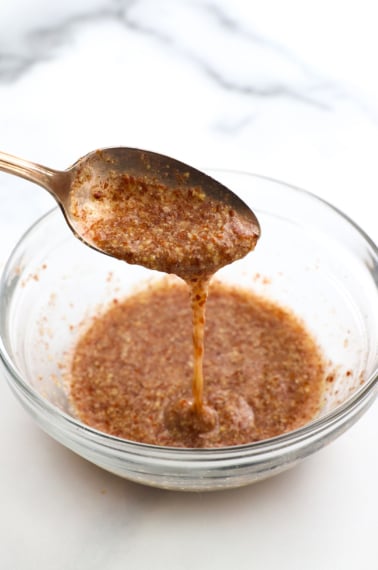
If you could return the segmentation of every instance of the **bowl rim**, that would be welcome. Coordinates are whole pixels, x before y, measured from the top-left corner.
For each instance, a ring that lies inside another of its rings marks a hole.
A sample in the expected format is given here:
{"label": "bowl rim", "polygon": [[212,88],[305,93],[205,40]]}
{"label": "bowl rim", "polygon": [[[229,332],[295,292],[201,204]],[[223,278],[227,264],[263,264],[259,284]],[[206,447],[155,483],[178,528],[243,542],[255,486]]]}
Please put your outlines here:
{"label": "bowl rim", "polygon": [[[292,431],[267,439],[240,445],[210,448],[190,448],[154,445],[125,439],[103,432],[85,424],[76,418],[63,411],[43,397],[21,377],[3,341],[3,319],[0,317],[0,360],[12,381],[11,388],[19,395],[15,388],[21,389],[22,398],[34,407],[36,406],[54,422],[62,428],[68,427],[72,435],[82,434],[89,437],[98,446],[139,455],[155,455],[168,458],[179,455],[182,460],[199,460],[230,459],[264,455],[268,453],[280,453],[284,449],[302,447],[312,441],[316,441],[342,427],[349,419],[358,418],[367,407],[372,404],[378,393],[378,365],[362,385],[358,388],[342,403],[326,414]],[[317,202],[330,209],[355,229],[360,236],[369,246],[378,262],[378,247],[370,237],[357,223],[335,206],[312,192],[275,178],[246,171],[227,169],[206,169],[211,174],[235,174],[268,181],[300,194]],[[0,309],[4,308],[3,292],[6,279],[20,248],[45,220],[53,216],[60,208],[55,206],[37,219],[21,236],[13,248],[2,271],[0,279]]]}

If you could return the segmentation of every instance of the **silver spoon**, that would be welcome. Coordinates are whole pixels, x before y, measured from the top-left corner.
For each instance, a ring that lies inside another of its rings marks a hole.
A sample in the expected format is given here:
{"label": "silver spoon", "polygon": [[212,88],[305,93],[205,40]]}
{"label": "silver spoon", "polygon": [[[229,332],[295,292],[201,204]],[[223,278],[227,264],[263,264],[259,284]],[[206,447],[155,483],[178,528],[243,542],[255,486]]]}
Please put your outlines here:
{"label": "silver spoon", "polygon": [[[106,244],[99,244],[90,239],[84,230],[82,220],[77,215],[77,205],[93,202],[93,186],[100,183],[103,187],[107,187],[107,181],[123,176],[133,177],[137,180],[149,180],[164,186],[164,192],[176,192],[181,189],[200,188],[206,197],[212,200],[229,206],[245,224],[249,225],[258,240],[260,233],[260,227],[255,215],[244,202],[226,187],[209,176],[196,169],[174,159],[152,152],[130,148],[121,147],[103,149],[92,152],[80,159],[69,168],[63,171],[56,170],[0,152],[0,170],[15,175],[22,177],[43,187],[54,197],[61,208],[68,224],[76,236],[90,246],[104,253],[117,256]],[[95,203],[90,213],[93,219],[104,215],[100,208],[97,213]],[[185,216],[185,212],[181,212],[180,216]],[[127,254],[122,257],[127,260]]]}

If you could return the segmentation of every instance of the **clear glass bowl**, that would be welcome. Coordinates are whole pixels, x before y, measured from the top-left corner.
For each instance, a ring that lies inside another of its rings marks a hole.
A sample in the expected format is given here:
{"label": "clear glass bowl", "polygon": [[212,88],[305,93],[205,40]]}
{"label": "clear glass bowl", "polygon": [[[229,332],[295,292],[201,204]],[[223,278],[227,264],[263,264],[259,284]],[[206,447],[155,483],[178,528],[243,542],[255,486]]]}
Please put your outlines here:
{"label": "clear glass bowl", "polygon": [[140,444],[110,436],[83,425],[72,413],[67,396],[64,370],[73,346],[87,319],[106,306],[114,297],[121,298],[150,280],[160,278],[158,274],[114,260],[91,250],[73,237],[58,209],[53,210],[36,223],[22,238],[7,263],[0,286],[0,348],[2,369],[13,391],[40,426],[54,438],[83,457],[109,471],[137,482],[169,489],[186,490],[211,490],[245,485],[283,471],[330,442],[355,422],[373,401],[377,393],[378,335],[378,259],[376,246],[355,224],[330,205],[310,194],[282,183],[253,175],[219,171],[212,174],[228,186],[250,205],[260,220],[263,235],[254,253],[218,272],[220,279],[250,288],[291,308],[303,319],[321,346],[334,374],[334,380],[328,383],[321,412],[311,423],[299,429],[272,439],[241,446],[207,450],[178,449]]}

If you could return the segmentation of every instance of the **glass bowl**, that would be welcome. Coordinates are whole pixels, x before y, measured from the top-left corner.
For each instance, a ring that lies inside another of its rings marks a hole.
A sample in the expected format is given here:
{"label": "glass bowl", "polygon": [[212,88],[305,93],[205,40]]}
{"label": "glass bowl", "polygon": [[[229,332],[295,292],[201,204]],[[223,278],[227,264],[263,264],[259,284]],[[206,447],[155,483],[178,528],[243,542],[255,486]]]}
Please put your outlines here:
{"label": "glass bowl", "polygon": [[242,486],[281,472],[327,444],[352,425],[373,401],[377,393],[378,335],[378,259],[376,246],[354,223],[333,207],[311,194],[278,181],[243,173],[217,171],[210,173],[232,189],[256,212],[262,226],[262,236],[256,250],[243,259],[218,272],[219,279],[247,287],[290,308],[302,318],[322,349],[331,371],[321,411],[312,422],[299,429],[271,439],[240,446],[214,449],[177,449],[142,444],[107,435],[82,424],[72,413],[67,395],[64,370],[70,353],[88,318],[96,314],[115,298],[126,296],[146,282],[160,278],[159,274],[106,257],[85,246],[71,234],[59,209],[55,209],[34,224],[17,245],[4,270],[0,287],[0,347],[2,368],[12,390],[40,426],[54,438],[86,459],[111,472],[134,481],[167,489],[186,490],[211,490]]}

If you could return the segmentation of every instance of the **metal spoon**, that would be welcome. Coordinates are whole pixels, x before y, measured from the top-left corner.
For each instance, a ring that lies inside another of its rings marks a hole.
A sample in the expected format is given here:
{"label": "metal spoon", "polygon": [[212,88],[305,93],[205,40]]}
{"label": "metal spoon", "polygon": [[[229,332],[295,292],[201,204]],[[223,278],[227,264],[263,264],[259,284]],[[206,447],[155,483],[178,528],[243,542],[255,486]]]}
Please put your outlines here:
{"label": "metal spoon", "polygon": [[[103,149],[92,152],[80,159],[67,170],[59,171],[0,152],[0,170],[12,174],[22,177],[43,187],[52,194],[61,208],[68,224],[76,236],[90,246],[109,255],[114,255],[113,251],[103,245],[99,246],[86,236],[82,224],[73,210],[73,202],[84,204],[94,198],[90,191],[99,180],[104,187],[108,178],[126,175],[139,180],[153,180],[154,184],[164,185],[164,192],[175,191],[187,188],[199,187],[206,197],[229,206],[244,222],[250,226],[258,239],[260,232],[260,227],[255,215],[244,202],[222,184],[196,169],[174,159],[152,152],[130,148],[121,147]],[[93,208],[91,212],[92,218],[102,214]]]}

